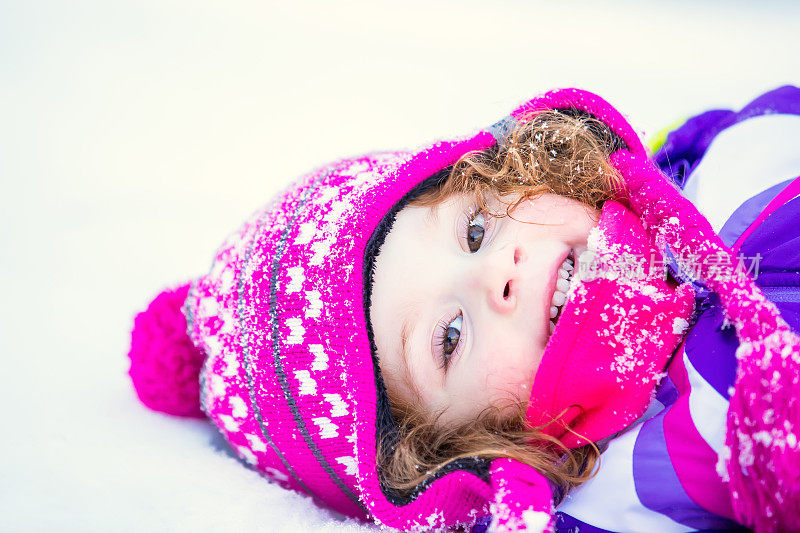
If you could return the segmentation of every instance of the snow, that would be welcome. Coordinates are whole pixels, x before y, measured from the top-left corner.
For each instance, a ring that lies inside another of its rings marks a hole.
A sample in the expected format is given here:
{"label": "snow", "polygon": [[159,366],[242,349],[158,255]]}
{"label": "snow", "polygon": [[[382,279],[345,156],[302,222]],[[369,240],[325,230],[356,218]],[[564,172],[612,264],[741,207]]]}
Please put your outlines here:
{"label": "snow", "polygon": [[[642,7],[629,3],[580,3],[567,19],[574,28],[604,27],[602,49],[625,52],[597,54],[596,32],[563,32],[563,25],[530,21],[565,21],[562,5],[409,1],[400,8],[359,0],[353,3],[267,3],[113,2],[10,1],[0,19],[0,177],[0,239],[3,304],[0,308],[1,398],[5,429],[0,444],[0,531],[276,531],[365,532],[379,529],[339,518],[303,497],[270,484],[231,455],[214,428],[204,421],[177,419],[148,411],[138,403],[126,375],[130,319],[163,287],[206,272],[217,246],[252,212],[264,204],[292,178],[322,163],[364,151],[410,147],[493,123],[522,100],[552,87],[574,85],[599,92],[650,134],[685,115],[713,107],[738,107],[763,91],[784,83],[799,83],[800,61],[794,41],[799,8],[791,3],[715,5],[686,2]],[[326,347],[317,346],[313,369],[326,367]],[[309,240],[318,228],[306,226],[296,238]],[[241,410],[232,404],[233,424]]]}
{"label": "snow", "polygon": [[527,510],[522,513],[523,520],[528,531],[532,533],[544,532],[546,529],[551,519],[549,514],[545,512],[529,510]]}
{"label": "snow", "polygon": [[673,319],[673,334],[681,334],[687,329],[689,325],[688,321],[680,317]]}

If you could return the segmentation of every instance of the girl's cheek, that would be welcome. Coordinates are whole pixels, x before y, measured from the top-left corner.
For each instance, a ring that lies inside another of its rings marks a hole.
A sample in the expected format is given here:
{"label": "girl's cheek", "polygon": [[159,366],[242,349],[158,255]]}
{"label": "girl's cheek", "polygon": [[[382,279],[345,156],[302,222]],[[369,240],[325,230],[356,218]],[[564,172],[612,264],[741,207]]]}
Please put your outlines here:
{"label": "girl's cheek", "polygon": [[510,400],[515,401],[526,401],[530,395],[532,379],[531,369],[524,366],[515,365],[503,367],[505,368],[497,369],[487,375],[487,385],[492,397],[493,403]]}

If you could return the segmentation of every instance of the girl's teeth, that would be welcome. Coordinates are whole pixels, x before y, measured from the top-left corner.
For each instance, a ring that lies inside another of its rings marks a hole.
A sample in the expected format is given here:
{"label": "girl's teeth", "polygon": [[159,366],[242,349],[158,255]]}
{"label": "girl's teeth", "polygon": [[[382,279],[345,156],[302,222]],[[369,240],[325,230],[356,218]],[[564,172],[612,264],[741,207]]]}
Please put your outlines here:
{"label": "girl's teeth", "polygon": [[549,310],[550,317],[549,328],[551,335],[555,328],[555,319],[559,312],[559,308],[566,302],[566,294],[570,287],[570,278],[572,277],[574,266],[573,259],[569,256],[562,264],[558,270],[558,277],[556,281],[556,289],[552,297],[551,306]]}
{"label": "girl's teeth", "polygon": [[552,302],[551,302],[553,306],[560,306],[564,304],[566,300],[566,294],[557,290],[558,291],[555,291],[552,298]]}

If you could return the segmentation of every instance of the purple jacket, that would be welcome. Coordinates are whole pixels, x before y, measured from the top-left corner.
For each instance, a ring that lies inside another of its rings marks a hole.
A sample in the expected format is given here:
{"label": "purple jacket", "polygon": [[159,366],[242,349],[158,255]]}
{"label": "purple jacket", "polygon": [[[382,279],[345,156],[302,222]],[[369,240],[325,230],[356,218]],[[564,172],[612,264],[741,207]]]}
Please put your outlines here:
{"label": "purple jacket", "polygon": [[[725,439],[725,418],[736,375],[736,348],[740,345],[733,327],[725,321],[718,296],[697,283],[696,320],[683,345],[676,351],[648,412],[635,424],[604,444],[601,467],[597,477],[571,493],[557,509],[556,530],[565,532],[644,531],[735,531],[746,530],[734,522],[729,489],[720,474],[725,469],[717,464]],[[727,246],[740,245],[740,255],[766,296],[775,303],[792,329],[800,331],[800,209],[800,198],[789,190],[775,199],[800,173],[800,151],[795,148],[784,154],[787,163],[766,173],[772,175],[750,177],[758,191],[743,200],[717,231]],[[800,89],[786,86],[762,95],[740,111],[713,110],[692,118],[670,135],[653,160],[686,193],[697,185],[692,180],[716,179],[714,186],[731,188],[724,193],[731,197],[748,190],[745,183],[723,182],[729,175],[712,177],[703,172],[703,160],[715,138],[715,147],[747,140],[754,144],[753,132],[771,127],[778,145],[781,138],[774,126],[800,129]],[[678,279],[690,279],[673,259],[669,270]],[[750,228],[769,204],[772,214]],[[753,151],[739,150],[742,159],[758,151],[755,145]],[[698,197],[697,207],[703,212],[702,198]],[[743,123],[756,116],[761,119]]]}

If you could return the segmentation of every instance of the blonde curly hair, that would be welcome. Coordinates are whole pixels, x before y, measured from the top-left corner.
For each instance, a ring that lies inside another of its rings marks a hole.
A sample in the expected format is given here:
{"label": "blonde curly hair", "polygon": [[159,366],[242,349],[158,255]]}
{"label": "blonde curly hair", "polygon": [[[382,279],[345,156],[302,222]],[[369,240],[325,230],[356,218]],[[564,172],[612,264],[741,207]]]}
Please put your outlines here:
{"label": "blonde curly hair", "polygon": [[[548,193],[575,199],[596,210],[619,189],[622,179],[607,159],[622,143],[600,120],[573,110],[551,110],[522,118],[502,143],[488,150],[467,153],[455,164],[445,182],[420,194],[409,205],[434,208],[456,194],[473,195],[482,209],[487,210],[486,201],[491,195],[506,206],[505,213],[488,213],[495,217],[512,216],[512,211],[521,201]],[[432,475],[456,461],[465,458],[488,459],[506,457],[528,464],[547,477],[557,490],[556,499],[561,498],[594,475],[601,454],[594,443],[570,451],[556,439],[529,425],[525,416],[526,402],[516,401],[510,406],[495,406],[467,423],[442,424],[439,419],[441,413],[426,412],[418,398],[410,398],[390,388],[387,392],[397,428],[393,446],[379,446],[379,469],[384,487],[402,492],[410,491]]]}

